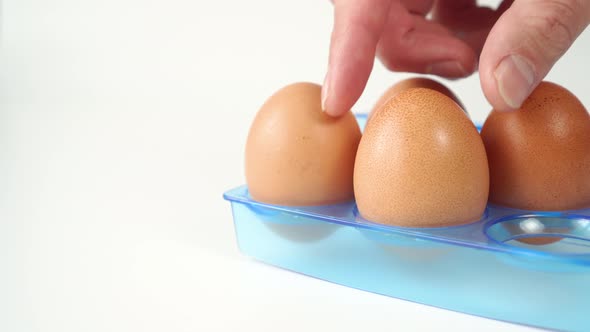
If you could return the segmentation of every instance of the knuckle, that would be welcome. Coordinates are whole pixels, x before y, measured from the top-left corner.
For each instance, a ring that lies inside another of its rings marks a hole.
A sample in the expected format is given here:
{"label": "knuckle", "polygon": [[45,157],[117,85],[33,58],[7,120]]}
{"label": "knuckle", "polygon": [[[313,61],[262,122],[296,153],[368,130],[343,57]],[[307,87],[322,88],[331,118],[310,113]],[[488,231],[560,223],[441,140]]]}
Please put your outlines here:
{"label": "knuckle", "polygon": [[401,71],[401,68],[399,64],[395,60],[388,57],[381,56],[380,59],[381,62],[387,70],[392,71]]}
{"label": "knuckle", "polygon": [[378,57],[380,61],[387,70],[396,72],[404,70],[402,60],[399,55],[395,52],[388,52],[378,51]]}
{"label": "knuckle", "polygon": [[406,9],[411,13],[424,16],[430,12],[433,6],[435,1],[433,0],[424,0],[420,1],[412,0],[401,0],[401,2]]}
{"label": "knuckle", "polygon": [[538,5],[544,7],[537,16],[532,17],[529,23],[536,33],[537,39],[535,41],[541,49],[547,49],[553,53],[559,54],[565,52],[574,41],[579,33],[577,26],[578,17],[581,9],[575,1],[551,0],[552,1],[539,2]]}
{"label": "knuckle", "polygon": [[408,51],[416,47],[416,41],[413,34],[407,32],[405,35],[400,37],[397,35],[389,36],[392,38],[382,38],[377,48],[377,54],[381,62],[388,70],[396,72],[403,72],[415,69],[413,65],[413,59],[408,55]]}

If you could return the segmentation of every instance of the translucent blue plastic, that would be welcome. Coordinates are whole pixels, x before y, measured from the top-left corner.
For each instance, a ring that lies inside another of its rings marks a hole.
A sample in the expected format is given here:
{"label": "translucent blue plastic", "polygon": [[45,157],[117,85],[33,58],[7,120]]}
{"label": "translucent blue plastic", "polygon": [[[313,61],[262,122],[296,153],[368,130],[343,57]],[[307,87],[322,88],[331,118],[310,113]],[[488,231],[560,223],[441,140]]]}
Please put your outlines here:
{"label": "translucent blue plastic", "polygon": [[[442,228],[406,228],[385,226],[369,222],[360,217],[354,203],[315,207],[293,207],[275,206],[254,201],[249,197],[246,185],[224,193],[224,198],[231,202],[238,244],[243,253],[270,264],[343,285],[420,303],[475,315],[539,327],[571,331],[590,331],[590,208],[576,211],[546,212],[526,211],[489,206],[481,220],[468,225]],[[358,115],[359,123],[364,126],[365,116]],[[527,244],[531,239],[543,244]]]}

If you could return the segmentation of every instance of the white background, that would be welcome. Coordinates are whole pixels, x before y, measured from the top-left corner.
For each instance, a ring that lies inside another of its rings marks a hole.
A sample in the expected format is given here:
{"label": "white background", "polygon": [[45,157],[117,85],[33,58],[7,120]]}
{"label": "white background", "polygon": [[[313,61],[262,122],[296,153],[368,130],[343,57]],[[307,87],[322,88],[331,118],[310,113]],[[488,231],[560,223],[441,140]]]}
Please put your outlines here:
{"label": "white background", "polygon": [[[241,255],[236,247],[229,204],[221,199],[222,192],[243,183],[243,146],[251,120],[265,99],[284,84],[302,80],[322,83],[326,62],[333,13],[329,1],[308,0],[284,1],[105,0],[101,1],[59,0],[50,1],[6,0],[2,10],[2,58],[0,106],[0,331],[318,331],[406,331],[410,330],[499,331],[527,331],[523,327],[437,309],[343,287],[263,265]],[[590,35],[586,32],[550,75],[550,79],[571,89],[588,106],[587,82]],[[469,79],[450,83],[476,121],[483,121],[490,108],[480,90],[476,75]],[[366,111],[383,91],[403,75],[387,73],[378,63],[365,93],[354,111]]]}

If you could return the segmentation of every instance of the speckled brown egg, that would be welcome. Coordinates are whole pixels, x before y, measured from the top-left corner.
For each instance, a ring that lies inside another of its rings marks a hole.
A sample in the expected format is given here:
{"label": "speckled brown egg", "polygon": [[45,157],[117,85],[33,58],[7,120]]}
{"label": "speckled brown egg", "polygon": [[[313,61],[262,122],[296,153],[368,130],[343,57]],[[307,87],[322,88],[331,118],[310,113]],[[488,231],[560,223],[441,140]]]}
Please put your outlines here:
{"label": "speckled brown egg", "polygon": [[447,96],[431,89],[417,88],[403,91],[390,99],[376,111],[371,121],[367,124],[357,152],[354,175],[354,186],[358,210],[365,219],[383,224],[413,227],[437,227],[469,223],[479,220],[485,211],[489,187],[489,177],[487,159],[483,143],[474,125],[455,102]]}
{"label": "speckled brown egg", "polygon": [[590,207],[590,116],[580,101],[571,93],[561,86],[543,81],[532,93],[519,110],[512,112],[492,111],[484,124],[481,134],[487,151],[490,169],[490,201],[499,205],[529,210],[563,210]]}
{"label": "speckled brown egg", "polygon": [[[531,245],[542,246],[551,244],[562,240],[562,237],[552,236],[548,236],[536,235],[536,236],[517,238],[516,241],[524,243]],[[517,233],[515,234],[523,233],[521,225],[511,223],[507,223],[503,226],[511,233]]]}
{"label": "speckled brown egg", "polygon": [[311,83],[295,83],[280,89],[266,101],[257,114],[251,126],[246,144],[245,161],[246,180],[251,197],[255,200],[271,204],[293,206],[325,205],[353,200],[353,168],[358,145],[361,137],[360,129],[354,116],[350,111],[337,119],[327,115],[321,111],[321,86]]}
{"label": "speckled brown egg", "polygon": [[415,77],[402,80],[390,87],[378,100],[373,107],[368,116],[368,121],[376,110],[391,98],[403,91],[413,88],[428,88],[439,92],[447,96],[457,103],[464,111],[467,115],[465,108],[457,96],[447,87],[438,81],[425,77]]}

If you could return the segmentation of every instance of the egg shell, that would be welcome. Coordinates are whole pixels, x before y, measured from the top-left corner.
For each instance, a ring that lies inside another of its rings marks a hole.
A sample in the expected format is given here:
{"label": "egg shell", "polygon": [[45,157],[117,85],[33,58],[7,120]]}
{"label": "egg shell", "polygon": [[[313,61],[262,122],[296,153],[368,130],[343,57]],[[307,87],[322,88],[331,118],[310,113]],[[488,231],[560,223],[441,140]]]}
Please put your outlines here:
{"label": "egg shell", "polygon": [[564,210],[590,207],[590,116],[580,101],[571,93],[561,86],[548,82],[542,82],[532,93],[519,110],[511,112],[492,111],[484,124],[481,134],[486,148],[490,169],[490,201],[498,205],[529,210]]}
{"label": "egg shell", "polygon": [[398,82],[385,91],[375,104],[368,116],[367,121],[371,118],[376,109],[380,107],[391,98],[403,91],[413,88],[428,88],[439,92],[447,96],[457,103],[464,111],[467,115],[465,108],[457,96],[447,87],[438,81],[425,77],[415,77],[407,79]]}
{"label": "egg shell", "polygon": [[353,170],[356,153],[361,134],[357,121],[350,111],[340,117],[336,118],[326,115],[321,108],[321,87],[316,84],[303,82],[289,85],[279,90],[266,101],[257,114],[250,129],[245,150],[245,173],[250,195],[255,200],[271,204],[293,206],[325,205],[353,200]]}
{"label": "egg shell", "polygon": [[[558,242],[563,239],[561,237],[551,236],[546,236],[539,235],[531,237],[526,237],[516,239],[514,240],[527,244],[540,246],[547,245]],[[521,226],[509,223],[508,223],[504,226],[509,232],[513,233],[517,233],[521,232]]]}
{"label": "egg shell", "polygon": [[357,204],[360,213],[365,219],[383,224],[412,227],[437,227],[464,224],[479,220],[485,211],[489,187],[489,175],[485,149],[476,128],[455,102],[444,94],[430,89],[418,88],[403,91],[388,101],[375,112],[373,120],[368,123],[360,143],[355,165],[354,186]]}
{"label": "egg shell", "polygon": [[517,239],[517,241],[528,244],[533,245],[537,245],[541,246],[544,245],[548,245],[559,241],[563,239],[559,237],[533,237],[531,238],[525,238]]}

